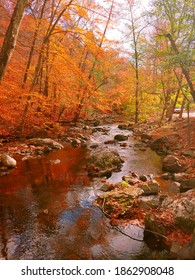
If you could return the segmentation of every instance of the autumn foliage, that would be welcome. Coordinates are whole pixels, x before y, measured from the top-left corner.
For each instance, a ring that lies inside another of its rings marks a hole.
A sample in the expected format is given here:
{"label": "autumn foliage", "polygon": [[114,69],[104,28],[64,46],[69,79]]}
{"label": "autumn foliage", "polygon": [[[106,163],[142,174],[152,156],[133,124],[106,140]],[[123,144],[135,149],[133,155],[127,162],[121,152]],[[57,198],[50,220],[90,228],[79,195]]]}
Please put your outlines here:
{"label": "autumn foliage", "polygon": [[[189,93],[184,76],[186,68],[181,63],[177,65],[170,60],[165,66],[165,62],[171,55],[175,58],[174,50],[167,38],[157,35],[159,21],[156,20],[157,31],[152,30],[150,38],[143,33],[146,27],[140,18],[134,18],[134,9],[136,9],[134,1],[129,1],[131,16],[126,32],[128,39],[135,41],[133,48],[131,43],[124,51],[120,42],[109,38],[112,28],[116,28],[121,20],[119,15],[123,16],[122,7],[118,1],[110,0],[103,4],[92,0],[36,0],[28,2],[20,25],[18,29],[18,37],[4,75],[0,85],[0,134],[5,135],[21,133],[32,134],[39,130],[48,122],[58,123],[65,122],[72,122],[77,123],[79,119],[96,118],[98,114],[114,112],[125,113],[133,119],[136,114],[136,122],[147,118],[156,112],[164,117],[166,108],[173,105],[173,101],[181,103],[183,93],[188,99]],[[16,7],[15,1],[10,0],[6,1],[0,0],[0,51],[6,36],[6,32]],[[179,85],[177,77],[180,81]]]}

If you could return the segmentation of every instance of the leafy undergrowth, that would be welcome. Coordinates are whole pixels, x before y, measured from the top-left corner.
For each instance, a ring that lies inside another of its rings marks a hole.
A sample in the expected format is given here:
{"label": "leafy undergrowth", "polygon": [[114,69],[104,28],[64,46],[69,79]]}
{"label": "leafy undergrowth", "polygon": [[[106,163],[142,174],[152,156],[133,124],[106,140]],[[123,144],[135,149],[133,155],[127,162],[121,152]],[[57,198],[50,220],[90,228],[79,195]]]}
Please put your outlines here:
{"label": "leafy undergrowth", "polygon": [[175,242],[182,246],[188,243],[192,238],[192,234],[188,234],[180,230],[176,229],[174,230],[169,234],[167,236],[165,241],[168,246],[171,246],[172,243]]}

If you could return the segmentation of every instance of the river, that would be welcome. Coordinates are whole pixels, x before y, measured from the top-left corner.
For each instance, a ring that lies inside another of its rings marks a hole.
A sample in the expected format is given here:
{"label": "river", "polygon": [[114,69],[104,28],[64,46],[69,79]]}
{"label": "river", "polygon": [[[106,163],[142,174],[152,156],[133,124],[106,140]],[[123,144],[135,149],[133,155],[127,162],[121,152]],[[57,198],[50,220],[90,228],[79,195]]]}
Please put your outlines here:
{"label": "river", "polygon": [[[66,144],[65,149],[58,151],[54,151],[42,158],[32,159],[24,161],[18,160],[17,168],[12,171],[10,175],[0,177],[0,259],[18,260],[23,259],[31,260],[36,259],[52,259],[56,260],[63,259],[103,259],[151,259],[153,252],[144,242],[139,242],[128,237],[122,234],[111,227],[108,221],[99,208],[95,207],[92,203],[96,196],[97,192],[93,181],[89,180],[85,168],[87,158],[94,150],[79,147],[75,149]],[[101,131],[94,133],[90,140],[89,145],[96,143],[100,146],[97,150],[106,148],[104,141],[111,139],[118,133],[123,133],[130,136],[127,142],[127,147],[121,147],[119,144],[107,145],[108,149],[116,149],[125,161],[120,172],[114,173],[108,181],[115,182],[121,181],[122,176],[128,174],[131,169],[139,174],[149,174],[160,175],[162,168],[160,159],[152,150],[141,151],[135,147],[136,142],[133,137],[132,132],[119,130],[115,124],[111,126],[105,126],[106,132]],[[125,225],[123,231],[141,240],[143,240],[143,230],[131,225]]]}

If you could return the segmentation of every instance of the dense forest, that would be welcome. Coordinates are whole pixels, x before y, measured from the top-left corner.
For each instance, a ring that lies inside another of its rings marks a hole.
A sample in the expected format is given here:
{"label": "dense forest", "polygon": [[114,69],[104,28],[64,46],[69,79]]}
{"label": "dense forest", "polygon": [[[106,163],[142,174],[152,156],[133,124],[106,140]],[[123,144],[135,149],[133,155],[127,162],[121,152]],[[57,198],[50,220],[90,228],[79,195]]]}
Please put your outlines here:
{"label": "dense forest", "polygon": [[71,122],[76,123],[80,118],[89,119],[99,114],[113,112],[126,114],[137,123],[152,115],[158,116],[161,121],[169,111],[170,120],[175,106],[187,108],[193,105],[195,98],[194,43],[195,6],[194,1],[172,0],[159,1],[152,0],[145,7],[141,5],[141,1],[128,0],[124,1],[111,0],[107,1],[83,0],[32,0],[28,1],[18,0],[0,0],[0,44],[1,48],[0,57],[0,111],[0,125],[1,135],[8,135],[18,133],[32,133],[46,126],[55,125],[61,122]]}

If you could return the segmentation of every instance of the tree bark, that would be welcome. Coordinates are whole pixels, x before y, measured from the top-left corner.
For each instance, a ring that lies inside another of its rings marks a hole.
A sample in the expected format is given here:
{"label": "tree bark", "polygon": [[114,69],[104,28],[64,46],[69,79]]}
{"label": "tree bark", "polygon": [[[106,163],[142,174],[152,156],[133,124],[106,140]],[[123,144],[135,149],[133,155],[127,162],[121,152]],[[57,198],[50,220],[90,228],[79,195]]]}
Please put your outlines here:
{"label": "tree bark", "polygon": [[1,82],[3,77],[8,63],[11,57],[15,47],[16,42],[21,21],[23,17],[24,12],[28,2],[28,0],[18,0],[13,13],[9,26],[6,32],[5,38],[3,44],[0,54],[0,82]]}
{"label": "tree bark", "polygon": [[[184,75],[186,79],[188,85],[190,89],[190,91],[194,101],[195,103],[195,90],[192,83],[189,73],[189,71],[185,68],[181,62],[179,64],[181,68],[182,72]],[[175,41],[172,36],[171,34],[166,34],[166,36],[169,40],[175,53],[179,55],[180,54],[175,42]]]}

